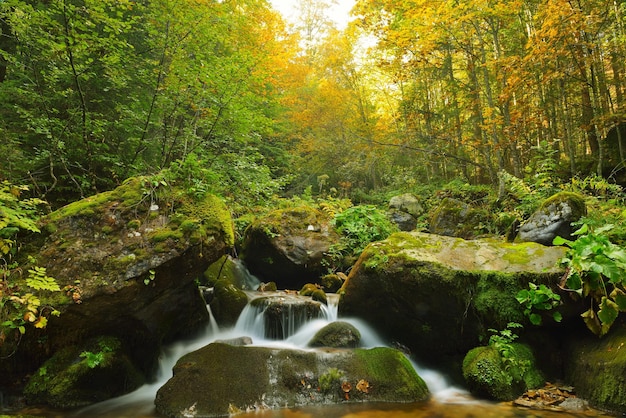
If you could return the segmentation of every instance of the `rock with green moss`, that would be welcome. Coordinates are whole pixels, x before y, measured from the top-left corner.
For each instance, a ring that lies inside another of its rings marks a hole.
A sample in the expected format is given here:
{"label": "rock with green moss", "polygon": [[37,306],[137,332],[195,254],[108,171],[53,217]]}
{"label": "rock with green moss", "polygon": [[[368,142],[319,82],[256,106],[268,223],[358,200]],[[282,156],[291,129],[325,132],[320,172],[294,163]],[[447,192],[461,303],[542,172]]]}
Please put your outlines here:
{"label": "rock with green moss", "polygon": [[614,324],[609,334],[600,339],[584,331],[572,337],[567,343],[568,355],[565,362],[566,372],[566,381],[575,387],[577,395],[589,401],[592,406],[602,409],[626,414],[626,324],[621,322],[618,324]]}
{"label": "rock with green moss", "polygon": [[401,232],[392,235],[386,240],[369,245],[361,255],[340,292],[339,312],[343,315],[363,318],[390,339],[408,346],[418,358],[436,362],[454,357],[461,358],[485,337],[489,328],[504,329],[510,321],[528,324],[522,307],[515,298],[517,291],[528,288],[528,282],[542,283],[555,288],[564,271],[558,265],[566,250],[559,247],[547,247],[534,243],[515,244],[491,240],[467,240],[417,232]]}
{"label": "rock with green moss", "polygon": [[447,236],[458,237],[466,239],[472,239],[481,233],[478,227],[481,223],[487,223],[489,216],[484,210],[477,209],[466,203],[454,198],[444,198],[439,205],[433,212],[430,217],[429,224],[429,232],[436,234]]}
{"label": "rock with green moss", "polygon": [[361,335],[357,328],[345,321],[335,321],[320,329],[307,344],[311,347],[353,348],[355,348],[359,346],[361,339]]}
{"label": "rock with green moss", "polygon": [[328,261],[327,253],[331,245],[338,242],[339,238],[330,225],[329,220],[323,213],[313,208],[304,206],[293,208],[275,210],[263,218],[255,221],[246,229],[241,256],[252,273],[264,281],[274,281],[281,289],[298,289],[307,282],[316,282],[328,270],[323,261]]}
{"label": "rock with green moss", "polygon": [[467,386],[471,393],[479,397],[501,401],[509,401],[517,398],[527,390],[543,386],[545,382],[541,372],[536,368],[534,356],[529,346],[512,342],[505,360],[499,351],[492,346],[477,347],[469,351],[463,361],[462,370]]}
{"label": "rock with green moss", "polygon": [[29,403],[34,404],[46,404],[59,408],[73,408],[87,405],[121,395],[136,389],[144,383],[144,376],[133,365],[133,361],[124,350],[120,340],[112,337],[101,337],[87,341],[79,346],[67,347],[59,351],[49,359],[30,377],[24,392]]}
{"label": "rock with green moss", "polygon": [[322,288],[327,292],[332,293],[336,293],[341,287],[343,285],[344,279],[342,279],[342,275],[345,279],[346,276],[342,273],[337,274],[333,273],[334,274],[329,274],[322,276],[321,281]]}
{"label": "rock with green moss", "polygon": [[219,279],[214,285],[213,298],[210,303],[211,311],[219,325],[224,326],[230,326],[234,325],[248,302],[248,298],[245,292],[227,279]]}
{"label": "rock with green moss", "polygon": [[531,216],[519,229],[517,236],[516,241],[526,242],[527,241],[540,243],[544,245],[551,245],[554,238],[558,236],[568,239],[572,239],[572,234],[574,230],[572,223],[577,221],[587,213],[586,206],[584,199],[581,195],[569,192],[560,192],[547,199],[538,210],[534,212]]}
{"label": "rock with green moss", "polygon": [[[187,189],[175,181],[159,181],[146,177],[131,178],[114,190],[98,194],[70,204],[46,216],[41,223],[42,236],[28,246],[29,254],[35,258],[37,265],[46,268],[46,274],[55,278],[62,291],[42,295],[42,306],[52,306],[61,312],[59,317],[51,316],[45,329],[27,332],[15,355],[0,363],[0,383],[31,372],[53,353],[66,347],[80,344],[87,338],[105,333],[117,336],[130,351],[140,370],[149,377],[154,373],[162,343],[185,336],[201,328],[209,320],[206,308],[194,282],[208,266],[234,245],[233,224],[228,209],[220,199],[210,194],[200,197],[188,194]],[[15,277],[16,284],[25,278]]]}
{"label": "rock with green moss", "polygon": [[256,347],[237,347],[224,344],[214,343],[181,358],[174,368],[174,376],[158,391],[155,402],[158,413],[168,417],[186,416],[185,412],[205,417],[222,416],[250,410],[289,408],[312,405],[354,402],[414,402],[428,400],[429,394],[426,385],[416,372],[407,358],[400,352],[391,348],[321,351],[309,351]]}
{"label": "rock with green moss", "polygon": [[314,300],[322,303],[327,304],[327,298],[326,294],[322,288],[314,284],[309,283],[305,284],[299,292],[300,295],[305,296],[310,296]]}
{"label": "rock with green moss", "polygon": [[203,284],[213,286],[219,280],[226,280],[243,290],[256,290],[260,284],[260,281],[250,273],[240,260],[234,258],[229,255],[224,255],[219,259],[208,267],[203,274]]}

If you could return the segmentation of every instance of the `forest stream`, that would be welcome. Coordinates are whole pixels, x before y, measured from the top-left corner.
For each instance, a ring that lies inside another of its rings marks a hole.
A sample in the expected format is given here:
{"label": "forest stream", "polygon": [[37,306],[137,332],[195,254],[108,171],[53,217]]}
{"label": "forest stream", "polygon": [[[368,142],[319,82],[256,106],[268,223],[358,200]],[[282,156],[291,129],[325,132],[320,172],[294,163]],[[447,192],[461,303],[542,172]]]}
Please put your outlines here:
{"label": "forest stream", "polygon": [[[161,416],[155,412],[154,401],[156,392],[172,375],[172,369],[177,360],[186,354],[216,341],[233,340],[244,336],[251,337],[254,346],[312,350],[305,346],[319,329],[338,319],[338,294],[329,294],[328,305],[322,305],[320,318],[310,320],[303,318],[290,308],[277,326],[283,329],[270,330],[263,316],[264,305],[254,307],[250,302],[243,311],[234,327],[221,328],[211,314],[211,320],[203,334],[192,340],[179,342],[170,346],[162,353],[158,380],[152,384],[145,385],[132,393],[71,412],[32,407],[22,410],[19,414],[52,417],[152,418]],[[424,369],[411,360],[416,370],[426,383],[432,395],[430,401],[415,403],[350,403],[334,405],[311,406],[288,409],[261,409],[237,415],[241,417],[270,418],[347,417],[354,418],[405,418],[438,417],[444,418],[495,417],[561,418],[570,417],[608,417],[612,415],[592,410],[577,413],[516,407],[510,402],[496,403],[474,398],[464,388],[452,386],[444,376],[435,370]],[[387,345],[368,324],[356,318],[340,318],[356,327],[361,334],[361,346],[368,348],[378,347]],[[272,297],[297,300],[300,296],[282,291],[272,292]],[[249,291],[248,295],[251,301],[262,293]],[[284,335],[283,339],[268,338],[267,335]]]}

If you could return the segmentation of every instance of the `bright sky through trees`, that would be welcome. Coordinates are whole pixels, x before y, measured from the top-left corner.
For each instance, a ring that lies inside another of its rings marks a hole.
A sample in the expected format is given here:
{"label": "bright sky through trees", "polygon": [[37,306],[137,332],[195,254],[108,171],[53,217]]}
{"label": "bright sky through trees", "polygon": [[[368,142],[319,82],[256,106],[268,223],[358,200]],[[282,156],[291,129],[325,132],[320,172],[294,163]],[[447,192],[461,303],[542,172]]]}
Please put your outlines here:
{"label": "bright sky through trees", "polygon": [[[350,19],[350,11],[354,5],[355,1],[353,0],[338,0],[329,10],[328,15],[337,25],[338,29],[344,29]],[[289,22],[293,23],[297,18],[295,15],[297,8],[298,0],[270,0],[272,6],[282,14]]]}

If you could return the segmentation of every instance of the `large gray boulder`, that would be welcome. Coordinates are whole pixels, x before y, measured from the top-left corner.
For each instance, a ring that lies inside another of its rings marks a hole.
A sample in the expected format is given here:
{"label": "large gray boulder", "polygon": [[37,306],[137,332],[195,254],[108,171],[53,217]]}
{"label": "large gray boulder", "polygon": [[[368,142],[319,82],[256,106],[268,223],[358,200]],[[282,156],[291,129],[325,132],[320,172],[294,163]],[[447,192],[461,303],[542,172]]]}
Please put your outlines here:
{"label": "large gray boulder", "polygon": [[[148,379],[155,372],[162,344],[191,334],[208,322],[206,306],[194,282],[199,275],[234,244],[233,224],[228,210],[221,200],[211,194],[200,198],[186,194],[184,186],[178,186],[175,181],[156,183],[148,178],[133,178],[114,190],[96,195],[71,204],[48,215],[41,223],[42,234],[27,248],[48,275],[56,279],[62,291],[42,296],[42,306],[52,306],[60,311],[60,316],[49,316],[46,328],[27,330],[14,354],[0,361],[0,385],[33,371],[56,352],[67,347],[84,345],[85,341],[103,335],[115,337],[134,366]],[[7,347],[12,338],[0,341],[0,353],[15,347]],[[125,386],[124,376],[119,375],[119,387]],[[120,391],[111,390],[116,396]]]}
{"label": "large gray boulder", "polygon": [[545,201],[538,210],[534,212],[528,220],[521,225],[516,240],[522,242],[536,242],[545,245],[552,245],[553,239],[557,236],[568,239],[572,239],[572,234],[574,230],[572,223],[578,220],[587,213],[585,203],[583,197],[575,193],[567,192],[562,192],[556,194]]}
{"label": "large gray boulder", "polygon": [[268,282],[275,282],[280,289],[299,289],[306,283],[319,281],[319,278],[327,272],[327,267],[323,264],[331,245],[338,242],[339,238],[330,225],[329,219],[321,212],[313,208],[304,206],[300,207],[277,210],[254,222],[247,228],[242,247],[241,256],[249,270],[263,281]]}
{"label": "large gray boulder", "polygon": [[416,372],[407,358],[398,350],[387,348],[345,350],[311,351],[258,347],[239,347],[218,343],[214,343],[182,357],[174,368],[174,375],[157,393],[155,401],[157,412],[167,417],[195,416],[212,417],[265,409],[293,408],[301,406],[353,402],[416,402],[428,399],[429,393],[426,385]]}
{"label": "large gray boulder", "polygon": [[362,254],[341,290],[343,294],[339,304],[340,315],[361,317],[388,338],[408,346],[421,361],[436,362],[449,356],[462,358],[470,349],[479,345],[488,336],[487,329],[504,329],[510,321],[528,324],[522,307],[515,298],[517,291],[528,288],[528,282],[543,283],[555,288],[564,270],[556,265],[566,252],[562,247],[547,247],[533,243],[515,244],[489,240],[467,240],[417,232],[401,232],[392,235],[386,240],[369,245]]}

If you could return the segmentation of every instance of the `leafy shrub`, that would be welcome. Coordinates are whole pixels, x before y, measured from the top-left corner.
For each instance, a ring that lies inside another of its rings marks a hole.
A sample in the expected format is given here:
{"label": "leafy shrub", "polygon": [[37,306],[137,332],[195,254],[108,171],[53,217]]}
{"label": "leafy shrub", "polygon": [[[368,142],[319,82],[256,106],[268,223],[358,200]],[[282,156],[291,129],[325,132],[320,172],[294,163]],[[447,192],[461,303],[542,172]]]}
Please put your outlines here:
{"label": "leafy shrub", "polygon": [[343,257],[357,257],[369,243],[386,239],[392,233],[397,231],[397,227],[391,223],[384,212],[371,205],[362,205],[349,208],[335,215],[333,222],[336,230],[340,235],[340,241],[331,247],[330,251],[333,261],[340,264]]}
{"label": "leafy shrub", "polygon": [[556,245],[565,245],[570,248],[561,263],[567,267],[565,286],[582,297],[587,297],[591,299],[591,308],[582,314],[583,319],[588,328],[595,334],[601,336],[606,334],[618,316],[620,312],[626,312],[626,250],[610,241],[604,233],[612,229],[613,225],[607,225],[593,232],[589,226],[585,224],[573,234],[578,237],[574,242],[557,236],[552,243]]}
{"label": "leafy shrub", "polygon": [[[542,318],[540,314],[533,311],[549,311],[559,306],[561,300],[560,295],[556,294],[544,284],[538,285],[529,282],[529,289],[524,289],[519,291],[516,296],[517,301],[525,307],[524,313],[529,319],[532,324],[541,326]],[[553,318],[556,322],[562,321],[562,316],[559,311],[555,311],[551,313]]]}
{"label": "leafy shrub", "polygon": [[[20,340],[20,336],[26,332],[26,326],[31,325],[37,328],[44,328],[47,324],[47,316],[51,314],[58,315],[59,311],[42,303],[41,292],[56,292],[61,290],[53,277],[48,276],[45,268],[36,266],[34,258],[29,260],[31,266],[28,271],[28,275],[24,282],[18,283],[11,276],[13,270],[23,268],[17,261],[17,251],[19,244],[17,237],[20,231],[40,232],[35,223],[38,217],[37,208],[46,202],[36,199],[21,199],[21,194],[29,189],[22,186],[14,186],[5,181],[0,184],[0,347],[11,340],[16,342],[15,346],[8,349],[4,347],[1,353],[7,356],[10,349],[14,351]],[[8,338],[17,335],[16,339]]]}

